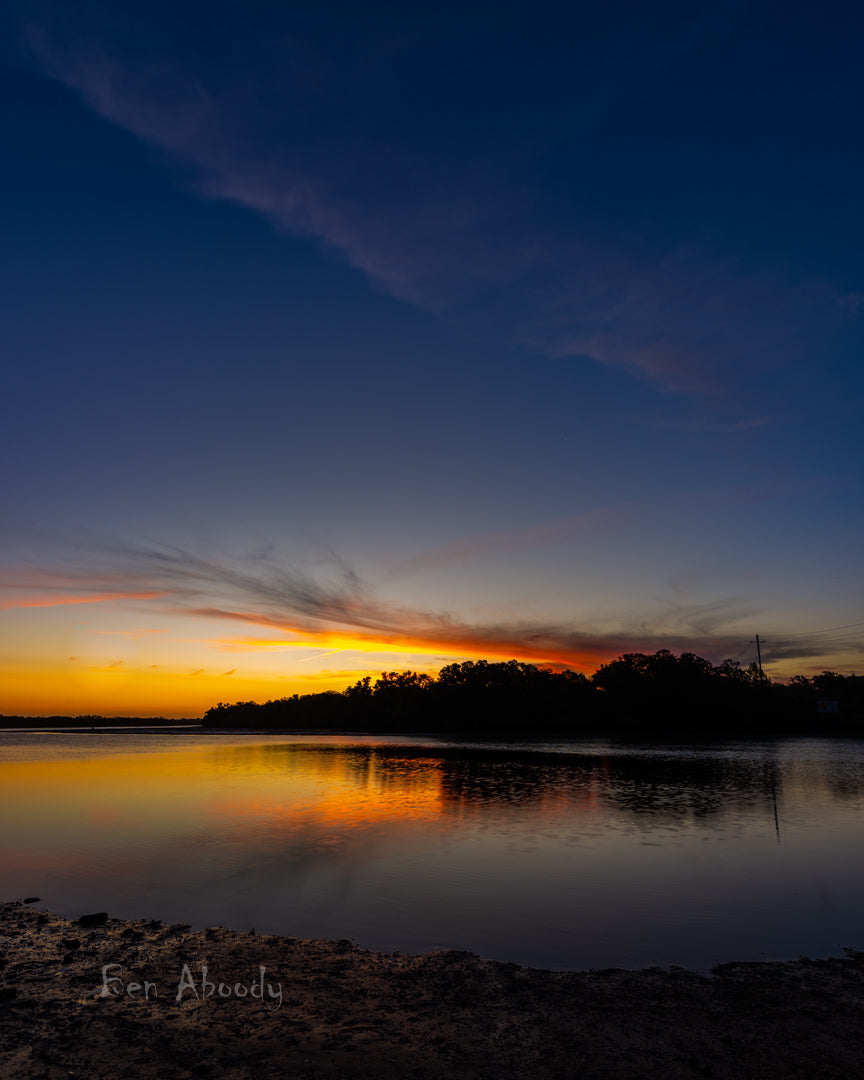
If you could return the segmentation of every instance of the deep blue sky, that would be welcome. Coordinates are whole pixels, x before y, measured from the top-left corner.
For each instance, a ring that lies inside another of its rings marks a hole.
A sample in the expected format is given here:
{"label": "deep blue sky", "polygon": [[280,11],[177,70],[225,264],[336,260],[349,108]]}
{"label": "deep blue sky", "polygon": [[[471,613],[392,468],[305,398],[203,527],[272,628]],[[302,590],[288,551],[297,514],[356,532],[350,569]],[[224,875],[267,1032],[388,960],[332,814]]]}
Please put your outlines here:
{"label": "deep blue sky", "polygon": [[147,695],[159,672],[198,677],[205,701],[226,668],[252,697],[379,668],[428,666],[484,652],[592,666],[624,649],[683,648],[750,661],[754,633],[768,638],[773,672],[862,669],[862,332],[864,317],[861,12],[852,5],[687,5],[154,3],[26,3],[6,17],[0,56],[3,326],[3,668],[19,688],[0,709],[24,708],[28,685],[53,671],[57,701],[107,702],[96,674],[126,671],[125,694]]}

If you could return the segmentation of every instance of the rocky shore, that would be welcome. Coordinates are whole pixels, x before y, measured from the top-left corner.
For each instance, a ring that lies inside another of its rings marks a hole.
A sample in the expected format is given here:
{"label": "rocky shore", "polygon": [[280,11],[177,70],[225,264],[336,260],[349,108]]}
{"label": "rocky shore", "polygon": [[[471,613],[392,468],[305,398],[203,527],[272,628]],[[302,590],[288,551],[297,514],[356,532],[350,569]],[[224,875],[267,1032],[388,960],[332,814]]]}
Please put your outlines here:
{"label": "rocky shore", "polygon": [[0,1076],[5,1080],[183,1080],[208,1076],[220,1080],[315,1080],[319,1078],[544,1080],[548,1078],[741,1078],[860,1077],[864,1068],[864,953],[824,960],[726,964],[705,975],[676,968],[629,971],[550,972],[482,959],[464,952],[438,952],[422,956],[372,953],[345,941],[302,940],[215,928],[200,931],[148,921],[120,921],[95,912],[73,921],[16,901],[0,904]]}

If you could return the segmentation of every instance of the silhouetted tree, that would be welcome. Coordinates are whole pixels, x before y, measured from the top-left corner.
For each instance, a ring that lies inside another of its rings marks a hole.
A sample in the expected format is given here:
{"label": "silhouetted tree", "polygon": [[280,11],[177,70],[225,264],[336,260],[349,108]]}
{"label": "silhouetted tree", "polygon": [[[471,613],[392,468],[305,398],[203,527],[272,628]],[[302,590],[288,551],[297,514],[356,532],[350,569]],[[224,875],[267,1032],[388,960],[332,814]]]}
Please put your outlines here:
{"label": "silhouetted tree", "polygon": [[[341,730],[430,731],[499,737],[517,734],[606,734],[623,736],[693,738],[727,735],[818,733],[828,722],[836,732],[857,731],[864,715],[864,677],[825,672],[810,679],[798,675],[787,684],[773,683],[753,664],[746,668],[728,659],[717,666],[689,651],[677,656],[665,648],[652,654],[628,653],[600,667],[590,679],[569,669],[559,672],[520,661],[467,661],[444,666],[436,678],[417,672],[383,672],[374,682],[367,676],[341,692],[330,691],[294,696],[258,705],[251,701],[217,705],[204,715],[206,726]],[[817,717],[818,700],[840,701],[840,718]]]}

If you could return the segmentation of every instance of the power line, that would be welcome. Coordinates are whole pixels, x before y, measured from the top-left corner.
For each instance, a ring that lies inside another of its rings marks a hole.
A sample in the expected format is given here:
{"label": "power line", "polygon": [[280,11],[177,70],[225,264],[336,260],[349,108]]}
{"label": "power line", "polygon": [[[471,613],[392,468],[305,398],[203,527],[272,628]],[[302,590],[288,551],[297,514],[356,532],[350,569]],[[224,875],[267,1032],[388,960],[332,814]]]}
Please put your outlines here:
{"label": "power line", "polygon": [[[823,644],[841,644],[845,639],[857,638],[864,635],[864,622],[856,622],[841,626],[809,632],[803,632],[790,634],[783,638],[774,639],[769,642],[756,635],[756,639],[749,642],[743,648],[734,662],[737,662],[749,646],[755,645],[757,650],[757,657],[761,672],[761,646],[766,645],[777,647],[809,643],[816,645]],[[843,633],[852,629],[855,633]],[[837,635],[841,636],[832,638],[827,635]]]}
{"label": "power line", "polygon": [[829,645],[858,640],[864,635],[864,630],[848,633],[840,632],[806,635],[797,635],[791,638],[776,639],[772,643],[776,645],[793,645],[797,644],[804,645],[808,643]]}
{"label": "power line", "polygon": [[858,622],[842,626],[809,632],[786,635],[788,639],[804,637],[812,637],[858,627],[864,628],[864,622]]}
{"label": "power line", "polygon": [[[768,642],[757,634],[755,639],[746,643],[731,663],[737,664],[749,647],[755,645],[757,650],[757,660],[760,672],[762,672],[761,647],[766,646],[780,647],[799,643],[803,645],[806,641],[816,644],[820,644],[819,638],[827,635],[840,633],[847,630],[857,630],[851,634],[844,634],[832,642],[828,640],[826,644],[840,644],[845,638],[856,638],[864,635],[864,621],[862,621],[835,627],[809,632],[802,632]],[[861,627],[860,631],[855,629]]]}

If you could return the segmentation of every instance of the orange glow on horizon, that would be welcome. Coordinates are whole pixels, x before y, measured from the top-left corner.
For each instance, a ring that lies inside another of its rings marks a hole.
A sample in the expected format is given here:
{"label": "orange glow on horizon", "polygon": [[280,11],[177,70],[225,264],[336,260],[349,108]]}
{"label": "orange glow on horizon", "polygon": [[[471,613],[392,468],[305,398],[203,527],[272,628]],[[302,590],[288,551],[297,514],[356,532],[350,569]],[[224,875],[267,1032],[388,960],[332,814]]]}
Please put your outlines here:
{"label": "orange glow on horizon", "polygon": [[433,635],[367,635],[334,631],[293,630],[286,627],[286,632],[301,635],[296,640],[247,638],[243,639],[231,639],[223,643],[226,647],[270,650],[306,648],[325,649],[334,652],[355,652],[365,654],[382,654],[428,656],[457,660],[493,658],[518,660],[533,663],[562,665],[579,670],[592,670],[602,663],[617,656],[617,652],[610,652],[587,649],[581,650],[521,643],[517,641],[481,640],[469,636],[437,637]]}
{"label": "orange glow on horizon", "polygon": [[135,667],[123,664],[81,666],[67,665],[30,665],[18,668],[4,667],[0,672],[3,690],[0,700],[0,714],[28,716],[72,716],[81,715],[198,718],[217,702],[282,697],[290,693],[286,680],[261,676],[245,677],[214,670],[199,672]]}
{"label": "orange glow on horizon", "polygon": [[[485,638],[483,629],[426,619],[409,626],[407,617],[392,630],[308,628],[249,612],[200,614],[159,609],[147,615],[131,604],[128,611],[107,602],[124,598],[148,599],[162,594],[150,592],[104,593],[83,598],[70,592],[66,597],[38,597],[31,591],[27,602],[35,611],[11,616],[0,659],[0,714],[28,716],[105,716],[198,718],[220,702],[267,701],[317,691],[341,691],[367,676],[374,681],[383,671],[410,670],[433,676],[446,664],[475,660],[506,661],[513,659],[557,670],[567,668],[588,674],[627,651],[654,651],[656,644],[642,648],[625,636],[599,635],[596,640],[526,634],[520,641],[518,628],[497,637],[493,627]],[[769,675],[779,679],[801,672],[801,665],[791,660],[773,663]],[[242,636],[225,636],[226,619],[243,624]],[[816,665],[803,665],[806,674],[831,666],[822,660]],[[86,611],[76,612],[73,603],[87,604]],[[833,669],[844,670],[843,660]]]}
{"label": "orange glow on horizon", "polygon": [[131,665],[99,665],[77,668],[73,665],[30,665],[18,668],[0,667],[0,716],[74,716],[81,715],[182,718],[197,719],[217,703],[246,700],[263,701],[323,690],[340,691],[367,676],[375,679],[381,674],[382,666],[273,675],[262,672],[228,672],[215,666],[211,661],[204,671],[136,668]]}

